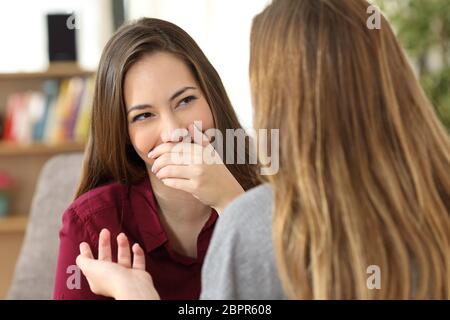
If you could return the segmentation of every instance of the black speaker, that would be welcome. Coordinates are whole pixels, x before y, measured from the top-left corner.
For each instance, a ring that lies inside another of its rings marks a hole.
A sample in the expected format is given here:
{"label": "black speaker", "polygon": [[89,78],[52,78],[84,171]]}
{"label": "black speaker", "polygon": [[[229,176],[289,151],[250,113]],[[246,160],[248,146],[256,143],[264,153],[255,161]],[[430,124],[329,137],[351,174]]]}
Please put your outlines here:
{"label": "black speaker", "polygon": [[72,14],[47,14],[48,42],[49,62],[77,61],[76,44],[76,29],[75,16]]}
{"label": "black speaker", "polygon": [[124,5],[124,1],[122,0],[113,0],[112,4],[113,14],[113,20],[114,30],[117,30],[124,22],[125,18]]}

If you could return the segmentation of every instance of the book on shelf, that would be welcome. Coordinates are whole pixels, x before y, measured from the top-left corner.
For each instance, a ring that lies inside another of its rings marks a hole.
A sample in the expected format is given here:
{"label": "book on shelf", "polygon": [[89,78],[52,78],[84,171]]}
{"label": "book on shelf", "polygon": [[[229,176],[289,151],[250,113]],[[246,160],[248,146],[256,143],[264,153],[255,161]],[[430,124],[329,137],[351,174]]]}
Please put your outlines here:
{"label": "book on shelf", "polygon": [[12,92],[7,98],[3,127],[2,141],[20,144],[43,143],[57,144],[68,142],[85,142],[88,135],[92,101],[95,83],[94,77],[72,77],[61,81],[49,80],[44,81],[41,91]]}

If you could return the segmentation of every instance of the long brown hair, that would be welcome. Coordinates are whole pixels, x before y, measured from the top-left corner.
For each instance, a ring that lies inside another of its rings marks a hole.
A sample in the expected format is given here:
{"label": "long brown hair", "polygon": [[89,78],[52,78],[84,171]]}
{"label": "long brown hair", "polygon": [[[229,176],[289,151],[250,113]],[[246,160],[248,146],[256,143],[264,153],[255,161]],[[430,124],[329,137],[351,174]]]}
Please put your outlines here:
{"label": "long brown hair", "polygon": [[[263,177],[272,185],[274,196],[273,237],[280,277],[286,292],[291,298],[316,299],[367,299],[450,298],[450,139],[419,84],[385,17],[381,17],[381,28],[372,30],[367,27],[369,3],[363,0],[276,0],[254,19],[251,36],[251,54],[250,73],[255,113],[255,128],[280,128],[280,169],[277,175]],[[367,270],[372,265],[379,266],[381,287],[370,290],[367,283],[372,273]]]}
{"label": "long brown hair", "polygon": [[[147,173],[144,162],[138,155],[131,144],[128,134],[125,105],[123,94],[123,84],[126,73],[132,65],[138,61],[143,55],[155,52],[167,52],[175,55],[184,61],[193,73],[201,88],[211,109],[215,127],[221,131],[226,145],[226,129],[237,129],[241,127],[218,74],[196,43],[185,31],[173,24],[163,20],[148,18],[143,18],[135,22],[132,22],[121,27],[113,36],[106,45],[102,54],[98,69],[92,109],[92,116],[89,139],[85,155],[81,179],[75,198],[98,186],[112,182],[119,182],[125,184],[131,184],[144,177]],[[246,190],[258,184],[256,177],[256,165],[246,164],[226,164],[229,170],[242,186]],[[235,160],[239,144],[234,144]],[[249,145],[245,144],[246,149],[249,154]],[[222,156],[226,159],[226,149]]]}

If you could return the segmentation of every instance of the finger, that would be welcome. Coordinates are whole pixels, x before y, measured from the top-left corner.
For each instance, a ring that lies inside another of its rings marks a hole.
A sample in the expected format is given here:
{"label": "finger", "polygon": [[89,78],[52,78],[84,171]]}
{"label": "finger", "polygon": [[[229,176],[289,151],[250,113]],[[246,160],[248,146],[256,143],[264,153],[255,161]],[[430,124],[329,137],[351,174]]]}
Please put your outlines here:
{"label": "finger", "polygon": [[141,248],[139,244],[135,243],[132,248],[133,254],[133,268],[135,269],[144,270],[145,272],[145,257],[143,249]]}
{"label": "finger", "polygon": [[79,244],[80,255],[85,257],[87,258],[94,259],[94,257],[92,253],[91,249],[88,243],[84,242],[83,242]]}
{"label": "finger", "polygon": [[206,146],[210,144],[210,140],[208,136],[205,135],[197,125],[199,123],[198,121],[194,121],[194,123],[189,126],[189,131],[191,135],[193,138],[193,142],[202,146]]}
{"label": "finger", "polygon": [[118,256],[117,254],[118,260],[118,264],[124,266],[122,267],[130,268],[131,266],[131,256],[129,243],[127,238],[124,233],[120,233],[117,238],[118,250]]}
{"label": "finger", "polygon": [[193,170],[194,168],[190,166],[182,165],[167,165],[159,170],[156,174],[156,177],[159,179],[173,178],[186,179],[190,179],[194,177],[196,173],[196,170]]}
{"label": "finger", "polygon": [[168,143],[163,143],[157,146],[152,150],[148,153],[148,158],[152,158],[155,159],[161,155],[165,153],[170,152],[176,143],[170,142],[166,142]]}
{"label": "finger", "polygon": [[110,233],[108,229],[102,229],[99,236],[99,244],[98,259],[100,260],[107,261],[111,261],[112,258],[111,251]]}
{"label": "finger", "polygon": [[194,190],[192,183],[192,180],[185,179],[171,178],[167,178],[160,180],[167,186],[176,189],[184,191],[190,193],[192,193]]}
{"label": "finger", "polygon": [[89,257],[81,254],[77,256],[76,260],[76,264],[81,270],[85,276],[89,275],[94,269],[95,271],[95,266],[98,261],[91,257]]}
{"label": "finger", "polygon": [[156,174],[161,168],[170,164],[172,164],[172,157],[170,153],[165,153],[156,158],[151,168],[151,171]]}
{"label": "finger", "polygon": [[154,162],[151,169],[153,173],[157,173],[160,169],[168,165],[188,165],[190,162],[187,155],[186,157],[181,154],[174,155],[173,153],[165,153],[158,157]]}
{"label": "finger", "polygon": [[84,275],[85,274],[86,276],[86,273],[89,267],[89,262],[93,260],[92,259],[81,254],[77,256],[76,261],[76,265],[80,268]]}

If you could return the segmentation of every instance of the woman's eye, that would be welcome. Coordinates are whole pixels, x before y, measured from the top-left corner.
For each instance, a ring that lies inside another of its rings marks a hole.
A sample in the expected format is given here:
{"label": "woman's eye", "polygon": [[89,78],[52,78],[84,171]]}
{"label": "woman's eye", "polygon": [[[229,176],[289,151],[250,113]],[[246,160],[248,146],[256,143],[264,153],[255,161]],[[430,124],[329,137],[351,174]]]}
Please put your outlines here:
{"label": "woman's eye", "polygon": [[191,102],[192,101],[198,98],[194,96],[189,96],[181,100],[177,107],[181,107],[185,106]]}
{"label": "woman's eye", "polygon": [[148,117],[152,118],[155,115],[152,113],[146,112],[148,113],[143,113],[135,116],[134,118],[133,116],[132,122],[139,121],[146,119]]}

